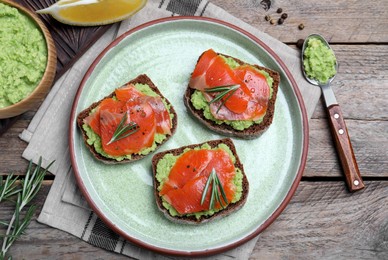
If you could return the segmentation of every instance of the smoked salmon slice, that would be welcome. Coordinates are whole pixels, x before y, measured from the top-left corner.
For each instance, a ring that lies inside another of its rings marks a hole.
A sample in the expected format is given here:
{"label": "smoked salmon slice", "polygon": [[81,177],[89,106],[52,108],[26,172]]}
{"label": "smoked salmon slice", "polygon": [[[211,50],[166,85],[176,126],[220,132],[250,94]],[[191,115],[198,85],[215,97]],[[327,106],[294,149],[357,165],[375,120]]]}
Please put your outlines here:
{"label": "smoked salmon slice", "polygon": [[[163,134],[171,134],[171,121],[169,112],[165,106],[160,96],[149,96],[136,89],[133,84],[128,84],[115,90],[115,97],[103,99],[90,115],[84,119],[84,123],[88,124],[96,134],[100,136],[103,150],[109,155],[114,156],[122,156],[140,152],[143,149],[153,146],[154,138],[156,133]],[[129,136],[113,142],[110,142],[115,131],[126,113],[127,117],[127,123],[131,122],[136,123],[138,130]]]}
{"label": "smoked salmon slice", "polygon": [[[153,143],[156,129],[155,118],[155,114],[151,106],[146,103],[140,104],[137,100],[133,101],[124,102],[124,106],[121,107],[122,113],[113,113],[101,107],[100,110],[100,130],[103,150],[108,154],[114,156],[121,156],[140,152],[145,147],[151,147]],[[116,129],[124,115],[124,111],[128,111],[127,123],[132,122],[136,123],[139,130],[128,137],[118,140],[109,144]],[[123,103],[123,101],[115,101],[119,104]]]}
{"label": "smoked salmon slice", "polygon": [[[224,149],[219,148],[215,149],[211,149],[189,150],[179,157],[171,170],[167,180],[163,185],[159,193],[164,199],[176,209],[179,214],[189,214],[209,210],[211,188],[208,191],[204,201],[201,205],[201,200],[206,183],[213,169],[215,170],[225,192],[227,200],[226,204],[230,203],[233,199],[236,189],[233,179],[236,171],[230,155]],[[220,202],[215,202],[215,209],[221,209]]]}
{"label": "smoked salmon slice", "polygon": [[[233,69],[228,65],[224,59],[213,50],[209,49],[203,53],[199,59],[190,79],[189,86],[194,89],[200,90],[203,94],[210,105],[211,113],[216,119],[225,120],[257,120],[265,114],[269,97],[269,86],[265,76],[251,66],[243,65]],[[240,86],[237,90],[227,94],[220,100],[216,102],[210,102],[220,93],[214,92],[209,93],[209,89],[228,86],[234,86],[236,85]]]}

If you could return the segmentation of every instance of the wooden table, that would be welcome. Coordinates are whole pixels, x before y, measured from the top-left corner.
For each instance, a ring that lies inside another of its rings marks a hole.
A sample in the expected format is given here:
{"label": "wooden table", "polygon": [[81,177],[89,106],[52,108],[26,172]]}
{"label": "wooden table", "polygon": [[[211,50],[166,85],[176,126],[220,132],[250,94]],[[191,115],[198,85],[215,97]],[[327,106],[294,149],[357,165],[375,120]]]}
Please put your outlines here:
{"label": "wooden table", "polygon": [[[250,24],[295,48],[297,40],[303,38],[312,33],[320,33],[330,41],[336,53],[340,65],[338,74],[332,85],[338,101],[342,107],[360,169],[366,185],[364,190],[353,193],[349,193],[345,185],[341,167],[336,153],[328,126],[328,122],[322,100],[318,105],[310,122],[310,142],[308,160],[302,180],[291,202],[277,220],[262,233],[251,255],[251,259],[314,259],[318,258],[341,259],[388,259],[388,87],[388,4],[387,0],[367,1],[360,0],[348,1],[292,0],[288,1],[276,0],[269,11],[265,12],[257,1],[212,0],[212,2]],[[119,259],[124,257],[92,246],[71,235],[39,223],[33,220],[24,236],[16,242],[9,252],[16,259],[29,258],[27,259]],[[0,137],[0,174],[5,175],[11,173],[24,174],[28,162],[20,156],[27,145],[17,137],[28,125],[35,111],[23,114],[12,127]],[[52,183],[53,176],[47,176],[35,202],[38,206],[37,217]],[[281,8],[289,15],[282,25],[272,25],[264,19],[266,14],[279,18],[276,8]],[[13,212],[13,205],[5,203],[1,204],[0,219],[9,219]],[[302,31],[297,28],[302,23],[306,26]]]}

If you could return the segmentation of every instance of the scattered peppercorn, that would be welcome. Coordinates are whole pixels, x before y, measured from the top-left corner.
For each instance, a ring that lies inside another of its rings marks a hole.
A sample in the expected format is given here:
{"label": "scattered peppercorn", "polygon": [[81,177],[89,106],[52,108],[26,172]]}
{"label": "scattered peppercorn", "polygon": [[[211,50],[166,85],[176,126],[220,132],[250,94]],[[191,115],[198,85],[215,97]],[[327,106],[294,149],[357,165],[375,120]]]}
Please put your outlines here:
{"label": "scattered peppercorn", "polygon": [[303,30],[305,26],[304,25],[302,22],[301,24],[299,24],[298,28],[301,30]]}
{"label": "scattered peppercorn", "polygon": [[281,18],[285,19],[289,16],[288,15],[287,13],[283,13],[281,16]]}
{"label": "scattered peppercorn", "polygon": [[275,22],[275,19],[271,19],[270,22],[271,24],[275,24],[276,20]]}
{"label": "scattered peppercorn", "polygon": [[299,39],[296,44],[296,45],[298,49],[302,49],[304,43],[304,39]]}
{"label": "scattered peppercorn", "polygon": [[282,8],[278,8],[277,10],[277,14],[278,12],[279,14],[283,12]]}
{"label": "scattered peppercorn", "polygon": [[278,21],[279,26],[280,25],[283,24],[284,20],[283,18],[279,18]]}
{"label": "scattered peppercorn", "polygon": [[270,21],[271,20],[271,16],[267,15],[266,14],[265,19],[266,21]]}

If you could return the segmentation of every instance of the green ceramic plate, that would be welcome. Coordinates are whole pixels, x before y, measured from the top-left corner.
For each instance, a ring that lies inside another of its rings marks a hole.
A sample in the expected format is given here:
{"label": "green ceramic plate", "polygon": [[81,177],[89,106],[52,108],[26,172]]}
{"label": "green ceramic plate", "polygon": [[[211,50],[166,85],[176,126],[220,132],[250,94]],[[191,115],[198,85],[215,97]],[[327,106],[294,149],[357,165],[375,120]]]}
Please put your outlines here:
{"label": "green ceramic plate", "polygon": [[[275,53],[258,39],[234,26],[220,21],[204,18],[175,17],[154,21],[133,29],[117,39],[100,54],[84,77],[74,102],[70,124],[70,145],[72,164],[79,186],[94,211],[115,231],[130,241],[155,251],[177,255],[201,255],[220,252],[242,244],[260,233],[279,215],[289,201],[299,183],[305,165],[308,143],[308,128],[305,110],[296,84],[288,70]],[[105,165],[95,160],[84,144],[79,130],[76,126],[75,119],[79,112],[110,93],[115,89],[143,72],[148,75],[175,107],[178,115],[178,127],[176,133],[159,151],[222,138],[201,126],[187,112],[183,103],[183,95],[192,71],[200,54],[210,48],[222,53],[234,56],[249,63],[262,65],[280,72],[281,80],[273,123],[262,136],[254,140],[245,140],[233,139],[250,183],[250,190],[248,200],[242,209],[225,218],[207,224],[196,226],[176,224],[169,221],[158,210],[154,199],[152,187],[151,155],[140,161],[124,165]]]}

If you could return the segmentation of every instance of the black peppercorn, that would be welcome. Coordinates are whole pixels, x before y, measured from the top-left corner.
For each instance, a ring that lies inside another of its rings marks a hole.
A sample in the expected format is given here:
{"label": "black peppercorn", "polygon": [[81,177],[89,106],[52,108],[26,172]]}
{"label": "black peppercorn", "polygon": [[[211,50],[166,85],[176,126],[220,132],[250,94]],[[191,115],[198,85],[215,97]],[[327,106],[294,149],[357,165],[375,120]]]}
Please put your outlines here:
{"label": "black peppercorn", "polygon": [[289,16],[288,15],[287,13],[283,13],[281,16],[281,18],[285,19]]}
{"label": "black peppercorn", "polygon": [[283,24],[284,20],[283,18],[279,18],[278,21],[279,26],[280,25]]}
{"label": "black peppercorn", "polygon": [[301,30],[305,29],[304,28],[304,24],[302,23],[300,24],[299,24],[298,28]]}
{"label": "black peppercorn", "polygon": [[278,12],[279,14],[282,13],[283,9],[282,11],[282,8],[278,8],[277,10],[277,14]]}
{"label": "black peppercorn", "polygon": [[296,45],[298,49],[302,49],[304,43],[304,39],[299,39],[296,44]]}
{"label": "black peppercorn", "polygon": [[272,18],[268,15],[266,15],[265,18],[266,21],[270,21],[271,19]]}

